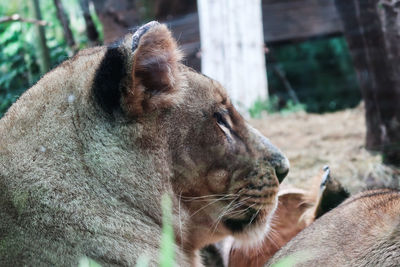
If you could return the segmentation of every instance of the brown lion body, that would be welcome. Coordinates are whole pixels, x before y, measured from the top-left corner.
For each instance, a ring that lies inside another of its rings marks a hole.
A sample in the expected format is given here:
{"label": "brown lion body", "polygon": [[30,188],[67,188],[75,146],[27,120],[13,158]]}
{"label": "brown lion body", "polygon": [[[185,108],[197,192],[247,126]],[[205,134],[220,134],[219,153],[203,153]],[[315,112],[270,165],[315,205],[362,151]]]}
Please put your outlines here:
{"label": "brown lion body", "polygon": [[388,189],[378,189],[363,192],[352,197],[344,202],[339,206],[321,217],[301,232],[285,246],[268,262],[268,266],[286,258],[294,261],[296,266],[400,266],[400,191]]}
{"label": "brown lion body", "polygon": [[160,203],[162,195],[166,194],[172,197],[176,260],[178,266],[201,266],[197,250],[230,234],[243,239],[263,239],[271,212],[276,208],[276,195],[279,183],[277,175],[282,179],[288,171],[288,160],[259,133],[247,125],[231,104],[224,89],[216,82],[187,68],[179,62],[180,54],[170,33],[163,25],[151,23],[128,35],[116,46],[87,49],[47,74],[15,103],[0,122],[0,266],[19,266],[23,265],[42,266],[75,266],[81,256],[87,256],[104,265],[118,265],[133,266],[141,255],[150,256],[150,266],[157,266],[162,222]]}

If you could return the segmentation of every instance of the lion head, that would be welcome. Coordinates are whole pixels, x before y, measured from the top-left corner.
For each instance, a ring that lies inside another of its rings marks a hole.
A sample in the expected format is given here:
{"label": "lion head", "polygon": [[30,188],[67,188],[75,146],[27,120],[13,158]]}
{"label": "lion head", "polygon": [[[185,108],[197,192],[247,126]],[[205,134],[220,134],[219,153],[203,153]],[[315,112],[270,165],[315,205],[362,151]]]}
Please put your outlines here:
{"label": "lion head", "polygon": [[[288,173],[288,161],[284,155],[256,130],[248,125],[232,104],[224,88],[217,82],[181,64],[182,57],[175,40],[165,25],[151,22],[109,47],[92,48],[81,52],[45,76],[22,96],[1,121],[1,153],[0,176],[7,199],[0,200],[11,207],[17,191],[27,191],[29,200],[18,211],[31,236],[22,240],[41,240],[40,242],[21,244],[26,249],[39,246],[47,252],[32,260],[47,262],[52,252],[63,257],[75,253],[69,248],[62,249],[68,242],[55,246],[53,235],[59,240],[69,240],[75,244],[74,249],[103,262],[129,264],[136,261],[139,254],[158,249],[161,226],[160,197],[166,193],[172,197],[175,236],[179,248],[178,259],[190,258],[199,249],[230,234],[244,241],[262,240],[270,216],[277,204],[276,199],[279,183]],[[19,225],[23,222],[12,222],[6,226]],[[59,225],[68,225],[68,231]]]}

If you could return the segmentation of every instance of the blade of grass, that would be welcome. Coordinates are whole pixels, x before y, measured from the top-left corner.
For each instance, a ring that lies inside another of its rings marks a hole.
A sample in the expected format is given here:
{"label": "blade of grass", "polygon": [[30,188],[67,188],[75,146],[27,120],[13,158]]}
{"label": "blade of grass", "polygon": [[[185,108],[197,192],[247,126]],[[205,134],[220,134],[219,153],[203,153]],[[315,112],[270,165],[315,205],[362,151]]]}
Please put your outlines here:
{"label": "blade of grass", "polygon": [[83,257],[79,260],[78,267],[100,267],[102,266],[95,261],[87,257]]}
{"label": "blade of grass", "polygon": [[296,265],[297,264],[303,263],[311,259],[312,257],[312,253],[309,251],[300,251],[293,254],[291,254],[281,259],[277,262],[274,264],[270,266],[273,267],[291,267]]}
{"label": "blade of grass", "polygon": [[170,267],[174,266],[174,236],[172,224],[172,203],[171,198],[167,195],[163,195],[161,203],[162,208],[163,220],[162,235],[161,239],[160,258],[160,267]]}

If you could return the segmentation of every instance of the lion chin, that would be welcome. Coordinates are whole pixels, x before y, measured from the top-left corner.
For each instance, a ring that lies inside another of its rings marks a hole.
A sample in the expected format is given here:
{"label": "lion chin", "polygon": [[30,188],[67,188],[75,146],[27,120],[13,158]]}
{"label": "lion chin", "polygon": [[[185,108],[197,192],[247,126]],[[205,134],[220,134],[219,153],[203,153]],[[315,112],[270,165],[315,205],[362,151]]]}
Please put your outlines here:
{"label": "lion chin", "polygon": [[265,237],[269,232],[271,228],[270,224],[274,213],[277,207],[277,200],[274,203],[263,208],[259,210],[249,209],[251,210],[248,215],[244,218],[240,219],[223,219],[224,225],[232,231],[232,237],[235,239],[234,248],[249,249],[259,246],[264,241]]}

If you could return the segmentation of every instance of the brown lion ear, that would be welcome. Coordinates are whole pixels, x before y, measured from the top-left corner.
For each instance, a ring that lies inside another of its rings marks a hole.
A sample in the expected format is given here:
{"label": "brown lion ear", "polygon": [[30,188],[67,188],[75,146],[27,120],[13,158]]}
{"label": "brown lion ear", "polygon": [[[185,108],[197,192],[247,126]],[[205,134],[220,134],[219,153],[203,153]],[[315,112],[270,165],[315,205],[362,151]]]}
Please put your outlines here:
{"label": "brown lion ear", "polygon": [[179,88],[180,78],[178,67],[179,62],[182,56],[172,35],[165,25],[160,24],[156,22],[152,22],[140,27],[133,36],[132,48],[134,52],[132,70],[132,85],[125,98],[125,107],[130,114],[137,115],[159,108],[165,108],[173,104],[176,99],[176,94]]}

